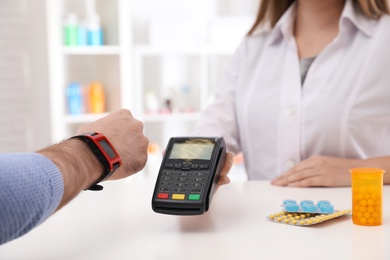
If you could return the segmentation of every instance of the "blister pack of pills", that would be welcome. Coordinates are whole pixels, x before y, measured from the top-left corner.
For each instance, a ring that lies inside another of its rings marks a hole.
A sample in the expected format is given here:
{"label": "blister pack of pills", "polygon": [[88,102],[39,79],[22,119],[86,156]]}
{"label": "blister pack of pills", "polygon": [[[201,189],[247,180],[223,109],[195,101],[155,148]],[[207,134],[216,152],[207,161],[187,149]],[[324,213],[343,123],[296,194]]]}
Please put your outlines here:
{"label": "blister pack of pills", "polygon": [[282,206],[283,207],[282,211],[267,216],[267,220],[274,222],[279,223],[298,226],[309,226],[317,224],[346,215],[351,214],[351,210],[334,210],[333,206],[330,202],[326,200],[322,200],[315,203],[310,200],[302,200],[299,204],[294,200],[284,200]]}

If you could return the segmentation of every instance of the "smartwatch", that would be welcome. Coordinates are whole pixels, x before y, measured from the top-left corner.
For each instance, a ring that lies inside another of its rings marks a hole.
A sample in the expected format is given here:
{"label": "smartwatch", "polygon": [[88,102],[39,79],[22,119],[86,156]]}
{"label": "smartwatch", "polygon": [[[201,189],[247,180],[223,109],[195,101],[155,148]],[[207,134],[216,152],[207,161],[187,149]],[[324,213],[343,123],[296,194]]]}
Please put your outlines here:
{"label": "smartwatch", "polygon": [[71,139],[76,138],[81,140],[85,142],[92,151],[102,165],[104,169],[103,173],[100,178],[91,185],[87,190],[102,190],[103,188],[99,183],[107,179],[122,165],[122,161],[119,155],[115,149],[109,141],[103,134],[95,132],[96,133],[87,133],[71,137]]}

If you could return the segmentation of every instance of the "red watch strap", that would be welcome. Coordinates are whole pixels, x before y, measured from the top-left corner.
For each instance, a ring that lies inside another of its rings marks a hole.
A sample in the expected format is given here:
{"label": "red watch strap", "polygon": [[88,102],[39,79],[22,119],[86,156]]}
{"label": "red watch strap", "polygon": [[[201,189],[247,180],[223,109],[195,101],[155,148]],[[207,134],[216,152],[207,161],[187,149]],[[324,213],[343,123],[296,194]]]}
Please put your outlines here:
{"label": "red watch strap", "polygon": [[87,190],[102,190],[103,188],[102,186],[97,184],[108,178],[114,173],[116,169],[120,167],[122,163],[122,161],[119,155],[113,146],[109,141],[103,134],[99,133],[87,133],[71,137],[83,140],[89,147],[102,165],[104,169],[103,173],[100,178],[91,185]]}

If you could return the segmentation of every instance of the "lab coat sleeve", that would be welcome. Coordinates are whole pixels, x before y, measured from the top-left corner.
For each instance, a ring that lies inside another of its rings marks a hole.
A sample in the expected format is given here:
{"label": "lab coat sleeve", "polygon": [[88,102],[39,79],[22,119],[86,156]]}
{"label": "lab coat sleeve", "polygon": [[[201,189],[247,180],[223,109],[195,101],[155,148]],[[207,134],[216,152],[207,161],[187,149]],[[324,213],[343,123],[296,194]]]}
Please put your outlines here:
{"label": "lab coat sleeve", "polygon": [[36,227],[54,213],[60,202],[63,196],[64,186],[62,176],[55,164],[47,158],[37,153],[17,153],[13,154],[0,154],[0,245],[21,236]]}
{"label": "lab coat sleeve", "polygon": [[224,136],[228,150],[238,154],[241,151],[238,126],[236,114],[236,95],[238,78],[240,67],[240,63],[244,56],[245,38],[240,44],[223,75],[219,86],[214,96],[214,100],[209,104],[207,108],[202,111],[200,119],[195,126],[194,135],[199,136]]}

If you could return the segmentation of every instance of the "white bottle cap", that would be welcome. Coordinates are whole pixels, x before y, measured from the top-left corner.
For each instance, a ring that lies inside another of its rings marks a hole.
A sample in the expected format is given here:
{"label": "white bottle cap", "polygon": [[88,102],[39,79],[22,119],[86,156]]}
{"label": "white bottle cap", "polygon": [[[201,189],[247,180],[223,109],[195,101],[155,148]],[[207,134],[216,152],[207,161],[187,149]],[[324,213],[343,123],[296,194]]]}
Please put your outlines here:
{"label": "white bottle cap", "polygon": [[72,12],[68,14],[67,17],[66,21],[64,22],[68,25],[77,25],[78,21],[78,19],[76,13]]}
{"label": "white bottle cap", "polygon": [[100,29],[101,25],[100,27],[100,18],[98,14],[96,13],[92,14],[87,18],[87,26],[89,30],[96,30]]}

